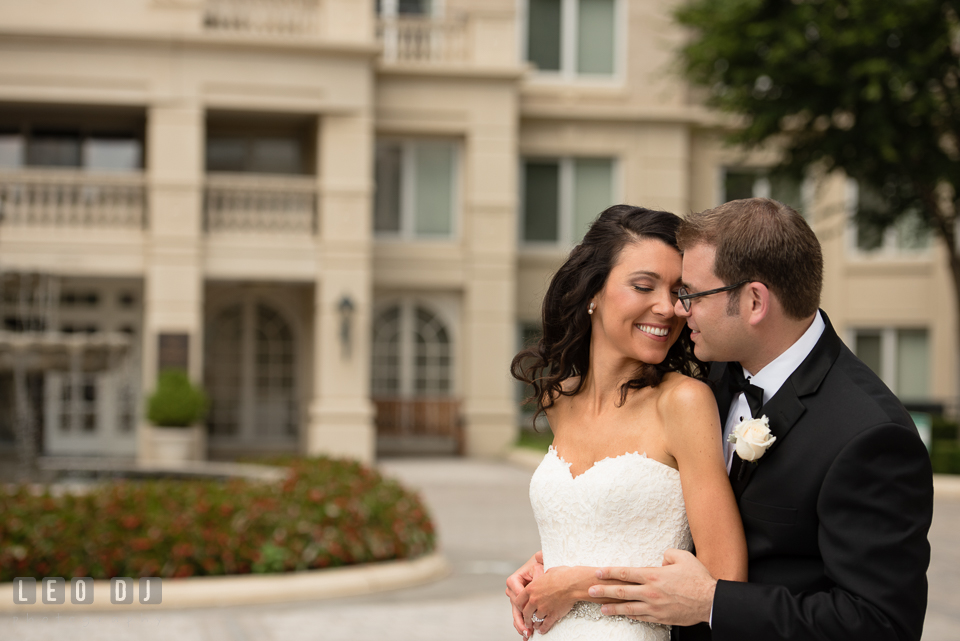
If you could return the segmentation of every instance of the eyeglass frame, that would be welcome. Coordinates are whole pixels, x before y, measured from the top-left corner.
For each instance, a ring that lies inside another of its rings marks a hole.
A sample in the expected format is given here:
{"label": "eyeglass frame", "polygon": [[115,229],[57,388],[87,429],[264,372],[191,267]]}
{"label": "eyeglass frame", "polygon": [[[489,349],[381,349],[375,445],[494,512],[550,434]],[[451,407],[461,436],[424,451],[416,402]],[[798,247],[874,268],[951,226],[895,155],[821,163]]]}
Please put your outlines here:
{"label": "eyeglass frame", "polygon": [[685,312],[689,312],[692,306],[690,302],[693,299],[713,294],[734,290],[752,281],[748,279],[735,284],[705,291],[690,294],[684,285],[679,288],[677,296]]}

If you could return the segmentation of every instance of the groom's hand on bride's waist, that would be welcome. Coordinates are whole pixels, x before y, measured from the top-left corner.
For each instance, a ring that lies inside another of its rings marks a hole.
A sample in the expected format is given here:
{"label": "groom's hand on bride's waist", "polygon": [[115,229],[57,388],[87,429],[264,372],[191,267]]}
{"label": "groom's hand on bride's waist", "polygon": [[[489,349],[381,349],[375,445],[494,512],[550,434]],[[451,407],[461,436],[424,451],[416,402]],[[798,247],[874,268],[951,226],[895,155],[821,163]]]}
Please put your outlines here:
{"label": "groom's hand on bride's waist", "polygon": [[620,567],[605,567],[597,571],[597,578],[605,580],[613,579],[626,582],[631,585],[593,585],[588,593],[593,597],[620,599],[622,602],[603,605],[602,610],[605,615],[626,615],[641,621],[686,626],[708,621],[716,586],[716,581],[701,562],[691,553],[680,550],[668,550],[664,556],[663,567],[638,568]]}

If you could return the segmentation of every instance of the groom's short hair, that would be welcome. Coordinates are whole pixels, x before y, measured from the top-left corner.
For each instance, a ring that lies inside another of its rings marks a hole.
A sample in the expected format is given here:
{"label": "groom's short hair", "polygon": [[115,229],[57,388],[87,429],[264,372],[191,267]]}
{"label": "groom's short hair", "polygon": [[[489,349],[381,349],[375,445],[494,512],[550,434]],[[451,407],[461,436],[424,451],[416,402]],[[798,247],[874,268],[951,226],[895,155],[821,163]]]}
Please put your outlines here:
{"label": "groom's short hair", "polygon": [[[803,217],[791,207],[767,198],[752,198],[731,201],[712,209],[688,215],[681,224],[676,238],[682,251],[700,244],[707,244],[717,248],[713,273],[727,285],[745,280],[762,282],[774,293],[788,316],[798,319],[810,317],[819,307],[822,284],[823,261],[820,243]],[[738,289],[732,296],[731,304],[740,299]]]}

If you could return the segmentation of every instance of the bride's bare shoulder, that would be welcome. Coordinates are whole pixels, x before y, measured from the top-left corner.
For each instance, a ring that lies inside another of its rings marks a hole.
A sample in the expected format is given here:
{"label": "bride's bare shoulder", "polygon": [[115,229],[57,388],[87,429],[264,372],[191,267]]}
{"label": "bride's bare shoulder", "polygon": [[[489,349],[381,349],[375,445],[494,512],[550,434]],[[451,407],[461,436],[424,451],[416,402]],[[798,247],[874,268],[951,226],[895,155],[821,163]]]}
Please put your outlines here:
{"label": "bride's bare shoulder", "polygon": [[705,407],[717,407],[712,390],[706,383],[677,372],[669,372],[664,377],[660,384],[662,390],[660,394],[659,403],[661,410],[672,414],[676,411],[682,412],[684,408],[695,409],[701,409]]}

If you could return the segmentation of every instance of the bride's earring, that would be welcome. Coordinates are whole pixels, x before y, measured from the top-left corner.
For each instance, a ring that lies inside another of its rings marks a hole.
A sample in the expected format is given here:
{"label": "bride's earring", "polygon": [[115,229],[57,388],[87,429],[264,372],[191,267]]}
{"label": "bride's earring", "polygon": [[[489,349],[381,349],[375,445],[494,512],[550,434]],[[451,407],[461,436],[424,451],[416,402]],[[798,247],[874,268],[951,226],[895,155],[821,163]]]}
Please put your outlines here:
{"label": "bride's earring", "polygon": [[596,307],[596,306],[595,302],[591,302],[588,307],[587,312],[590,316],[591,315],[593,314]]}

